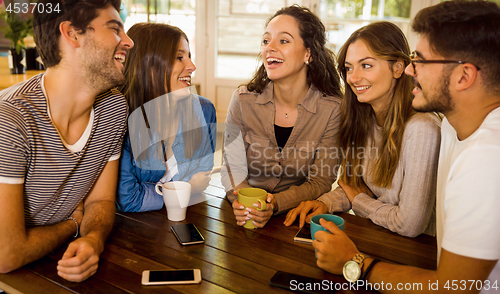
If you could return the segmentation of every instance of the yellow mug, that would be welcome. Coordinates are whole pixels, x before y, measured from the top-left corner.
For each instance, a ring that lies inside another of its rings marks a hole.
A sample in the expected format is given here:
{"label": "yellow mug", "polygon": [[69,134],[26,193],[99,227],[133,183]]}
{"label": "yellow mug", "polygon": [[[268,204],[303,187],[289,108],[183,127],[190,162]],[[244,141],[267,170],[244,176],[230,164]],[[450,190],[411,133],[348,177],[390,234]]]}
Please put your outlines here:
{"label": "yellow mug", "polygon": [[[265,190],[258,188],[243,188],[238,191],[238,202],[247,208],[248,207],[254,208],[261,211],[266,209],[266,205],[267,193]],[[252,223],[252,220],[247,220],[243,228],[252,229],[258,228]],[[255,203],[261,203],[261,208],[258,208],[252,205]]]}

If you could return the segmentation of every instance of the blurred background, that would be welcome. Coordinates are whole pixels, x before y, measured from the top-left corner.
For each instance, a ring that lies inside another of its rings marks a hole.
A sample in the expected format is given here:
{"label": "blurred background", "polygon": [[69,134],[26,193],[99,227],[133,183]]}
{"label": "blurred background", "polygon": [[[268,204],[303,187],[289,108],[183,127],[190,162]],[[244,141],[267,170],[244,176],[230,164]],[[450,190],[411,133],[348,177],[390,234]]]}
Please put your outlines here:
{"label": "blurred background", "polygon": [[[329,47],[336,53],[353,31],[372,22],[383,20],[391,21],[399,26],[406,35],[413,50],[418,39],[410,30],[410,20],[422,8],[439,3],[441,0],[123,0],[121,15],[127,31],[136,22],[151,22],[166,23],[180,27],[188,35],[194,62],[197,67],[193,80],[198,89],[198,93],[208,98],[216,105],[219,122],[223,122],[232,92],[241,84],[246,82],[259,64],[257,57],[260,50],[260,43],[266,20],[282,7],[297,4],[308,7],[321,18],[327,29]],[[10,41],[4,39],[0,32],[0,54],[6,56]],[[29,3],[29,0],[3,0],[2,10],[12,3]],[[6,25],[0,21],[0,28]],[[490,0],[499,3],[500,0]]]}

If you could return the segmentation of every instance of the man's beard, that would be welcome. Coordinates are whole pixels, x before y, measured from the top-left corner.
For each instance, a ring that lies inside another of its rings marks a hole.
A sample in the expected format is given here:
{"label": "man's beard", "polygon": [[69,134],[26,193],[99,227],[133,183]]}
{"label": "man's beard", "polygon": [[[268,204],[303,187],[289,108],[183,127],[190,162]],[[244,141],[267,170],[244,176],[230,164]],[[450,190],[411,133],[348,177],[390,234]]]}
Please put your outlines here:
{"label": "man's beard", "polygon": [[413,78],[414,85],[421,89],[421,94],[423,99],[426,103],[423,105],[413,106],[416,111],[421,112],[439,112],[444,113],[448,111],[453,109],[453,103],[449,89],[449,80],[451,73],[450,71],[448,74],[443,75],[437,84],[440,85],[439,90],[424,91],[419,83]]}
{"label": "man's beard", "polygon": [[92,89],[96,89],[100,92],[106,91],[123,83],[125,79],[123,75],[114,63],[114,51],[110,57],[110,53],[91,38],[90,37],[84,46],[86,47],[85,56],[83,56],[83,65],[85,69],[85,74],[86,82]]}

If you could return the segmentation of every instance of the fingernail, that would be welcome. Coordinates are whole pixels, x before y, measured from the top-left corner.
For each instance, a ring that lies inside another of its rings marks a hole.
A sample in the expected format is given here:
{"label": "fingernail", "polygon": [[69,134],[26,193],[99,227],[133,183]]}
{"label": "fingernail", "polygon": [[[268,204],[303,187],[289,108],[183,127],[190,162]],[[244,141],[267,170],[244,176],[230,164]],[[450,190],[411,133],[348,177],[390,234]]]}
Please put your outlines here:
{"label": "fingernail", "polygon": [[246,211],[245,210],[244,215],[248,215],[249,213],[250,212]]}
{"label": "fingernail", "polygon": [[257,203],[253,203],[253,206],[257,208],[258,208],[258,204]]}
{"label": "fingernail", "polygon": [[251,208],[246,208],[247,211],[251,212],[252,211]]}
{"label": "fingernail", "polygon": [[240,209],[244,209],[245,207],[243,205],[238,208]]}
{"label": "fingernail", "polygon": [[246,220],[250,220],[251,218],[251,216],[248,216],[244,219]]}
{"label": "fingernail", "polygon": [[252,221],[253,224],[257,226],[258,225],[256,221]]}

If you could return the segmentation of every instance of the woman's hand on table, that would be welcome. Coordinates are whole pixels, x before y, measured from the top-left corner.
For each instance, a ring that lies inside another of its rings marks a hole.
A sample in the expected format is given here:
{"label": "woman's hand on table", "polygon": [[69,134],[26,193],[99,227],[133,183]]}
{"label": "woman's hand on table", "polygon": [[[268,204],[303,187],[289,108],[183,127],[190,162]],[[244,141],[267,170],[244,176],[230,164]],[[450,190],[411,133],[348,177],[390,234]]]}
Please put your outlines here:
{"label": "woman's hand on table", "polygon": [[330,232],[322,231],[316,232],[315,239],[312,244],[316,251],[318,267],[329,272],[337,275],[341,275],[345,263],[353,258],[359,252],[354,244],[345,233],[336,226],[333,222],[325,221],[324,219],[320,219],[320,224]]}
{"label": "woman's hand on table", "polygon": [[208,171],[204,172],[199,172],[194,174],[189,181],[191,185],[191,193],[194,194],[198,194],[203,192],[209,185],[209,183],[211,179],[210,175],[211,171]]}
{"label": "woman's hand on table", "polygon": [[299,221],[299,227],[302,228],[306,222],[310,223],[311,217],[320,214],[324,214],[328,212],[327,206],[321,201],[314,200],[312,201],[305,201],[301,202],[299,206],[289,211],[286,217],[284,224],[285,226],[289,226],[293,224],[298,215],[300,216]]}
{"label": "woman's hand on table", "polygon": [[361,187],[358,187],[350,186],[344,182],[340,180],[338,180],[338,182],[339,186],[343,189],[347,196],[350,202],[353,203],[355,197],[362,193],[364,193],[368,195],[373,198],[374,198],[374,194],[373,193],[368,187],[363,180],[360,186]]}
{"label": "woman's hand on table", "polygon": [[[242,226],[246,223],[247,220],[251,220],[256,227],[261,228],[265,226],[265,225],[273,215],[273,211],[276,206],[276,200],[272,194],[268,193],[266,201],[267,202],[265,210],[257,210],[262,205],[258,202],[254,203],[254,207],[250,207],[246,208],[236,199],[232,205],[235,216],[237,221],[237,225]],[[238,190],[237,190],[233,192],[236,197],[238,194]]]}

